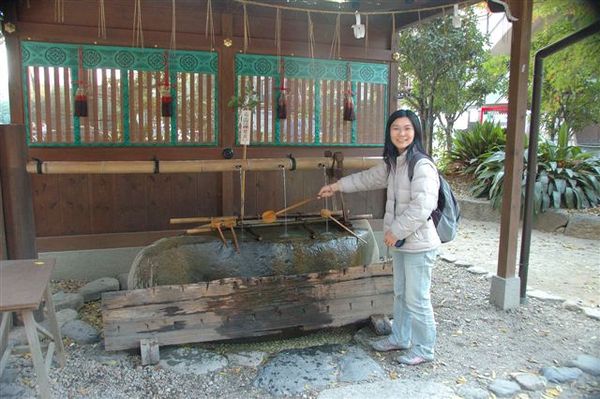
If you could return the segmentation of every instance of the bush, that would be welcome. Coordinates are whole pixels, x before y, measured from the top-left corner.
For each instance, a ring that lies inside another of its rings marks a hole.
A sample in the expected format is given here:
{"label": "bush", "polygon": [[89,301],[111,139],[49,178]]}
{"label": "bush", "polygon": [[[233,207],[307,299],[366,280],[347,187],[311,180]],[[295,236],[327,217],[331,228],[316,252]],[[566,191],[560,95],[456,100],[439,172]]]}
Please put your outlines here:
{"label": "bush", "polygon": [[506,136],[504,131],[499,125],[487,121],[483,123],[475,125],[472,129],[457,133],[453,140],[453,146],[449,156],[451,160],[461,164],[463,169],[464,173],[473,173],[479,165],[493,153],[506,144]]}
{"label": "bush", "polygon": [[[583,152],[576,146],[569,146],[567,130],[562,128],[558,135],[559,139],[557,144],[547,141],[541,142],[538,157],[538,166],[534,192],[534,209],[536,213],[543,212],[551,207],[558,208],[562,207],[579,209],[598,206],[600,202],[600,159]],[[475,172],[476,183],[472,190],[475,196],[485,196],[491,200],[493,207],[498,208],[502,198],[505,154],[503,150],[490,154],[478,167]],[[525,194],[526,170],[522,175],[522,199]],[[523,163],[526,169],[526,155]]]}

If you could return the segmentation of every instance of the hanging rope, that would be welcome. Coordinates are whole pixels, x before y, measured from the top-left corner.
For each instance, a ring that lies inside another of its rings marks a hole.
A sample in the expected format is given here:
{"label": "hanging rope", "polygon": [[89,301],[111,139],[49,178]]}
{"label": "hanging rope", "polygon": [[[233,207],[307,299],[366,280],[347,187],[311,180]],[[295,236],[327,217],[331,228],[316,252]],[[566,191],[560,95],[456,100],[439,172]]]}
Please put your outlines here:
{"label": "hanging rope", "polygon": [[[340,11],[306,8],[286,6],[252,0],[233,0],[244,5],[251,5],[263,7],[280,9],[284,10],[300,12],[313,12],[321,14],[331,14],[354,15],[356,11]],[[382,11],[360,12],[363,15],[383,15],[396,14],[411,13],[417,11],[413,7],[412,9],[388,11]],[[434,6],[419,8],[418,11],[430,11],[442,9],[448,5],[440,5],[438,6]],[[469,5],[469,1],[466,1],[459,3],[459,7],[463,7]]]}
{"label": "hanging rope", "polygon": [[366,15],[365,30],[365,56],[369,55],[368,54],[369,40],[369,15]]}
{"label": "hanging rope", "polygon": [[314,58],[314,42],[315,44],[314,37],[314,31],[313,29],[314,27],[311,16],[311,11],[307,12],[308,22],[308,46],[309,54],[311,58]]}
{"label": "hanging rope", "polygon": [[103,0],[98,0],[98,37],[104,39],[106,39],[106,29],[105,8],[105,1]]}
{"label": "hanging rope", "polygon": [[340,15],[339,13],[336,17],[336,21],[334,31],[331,49],[330,52],[330,58],[336,58],[340,59],[341,57],[341,42],[340,19]]}
{"label": "hanging rope", "polygon": [[246,5],[245,3],[243,6],[244,18],[243,16],[244,22],[244,28],[243,26],[244,32],[243,50],[245,54],[246,53],[250,39],[250,30],[248,17]]}
{"label": "hanging rope", "polygon": [[64,0],[55,0],[54,14],[55,18],[55,22],[60,23],[64,23],[64,9],[65,5]]}
{"label": "hanging rope", "polygon": [[210,31],[210,43],[211,51],[214,50],[215,46],[215,41],[214,24],[213,19],[212,2],[211,0],[207,0],[207,4],[205,32],[205,38],[209,38],[208,37]]}
{"label": "hanging rope", "polygon": [[172,25],[170,43],[170,50],[172,51],[176,50],[176,4],[175,0],[172,0]]}
{"label": "hanging rope", "polygon": [[396,50],[393,48],[396,29],[395,20],[395,14],[392,14],[392,31],[391,36],[390,47],[391,51],[392,51]]}
{"label": "hanging rope", "polygon": [[134,0],[134,7],[133,26],[133,30],[132,47],[139,47],[144,48],[144,39],[142,25],[141,2],[141,0]]}
{"label": "hanging rope", "polygon": [[277,8],[276,12],[275,27],[275,42],[277,53],[277,58],[281,57],[281,10]]}

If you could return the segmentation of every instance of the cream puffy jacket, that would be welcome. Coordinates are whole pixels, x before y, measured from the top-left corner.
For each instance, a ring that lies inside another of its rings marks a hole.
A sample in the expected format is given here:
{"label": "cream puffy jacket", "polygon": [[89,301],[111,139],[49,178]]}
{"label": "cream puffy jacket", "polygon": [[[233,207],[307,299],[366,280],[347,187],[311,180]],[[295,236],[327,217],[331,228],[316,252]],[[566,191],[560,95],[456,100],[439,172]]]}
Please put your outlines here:
{"label": "cream puffy jacket", "polygon": [[424,158],[418,161],[414,168],[413,179],[409,181],[408,172],[408,166],[405,153],[396,158],[396,170],[388,174],[386,165],[383,161],[379,164],[367,170],[347,176],[339,180],[338,184],[341,191],[345,193],[387,188],[387,197],[384,220],[384,232],[391,230],[398,239],[405,239],[405,244],[398,250],[405,252],[418,252],[432,250],[438,247],[441,243],[433,222],[429,217],[432,212],[437,206],[439,186],[439,179],[436,167],[429,159]]}

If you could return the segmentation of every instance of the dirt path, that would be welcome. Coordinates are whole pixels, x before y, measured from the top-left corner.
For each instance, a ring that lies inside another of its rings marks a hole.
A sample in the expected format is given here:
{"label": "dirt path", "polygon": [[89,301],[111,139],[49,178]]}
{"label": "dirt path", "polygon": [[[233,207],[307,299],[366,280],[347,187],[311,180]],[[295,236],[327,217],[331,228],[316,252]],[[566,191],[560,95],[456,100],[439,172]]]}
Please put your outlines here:
{"label": "dirt path", "polygon": [[[566,299],[579,299],[592,306],[600,306],[600,241],[575,238],[559,234],[541,232],[534,230],[532,236],[529,267],[528,290],[537,289],[557,295]],[[443,245],[442,252],[454,255],[456,259],[461,260],[495,273],[497,269],[498,251],[500,228],[498,223],[463,220],[456,240]]]}

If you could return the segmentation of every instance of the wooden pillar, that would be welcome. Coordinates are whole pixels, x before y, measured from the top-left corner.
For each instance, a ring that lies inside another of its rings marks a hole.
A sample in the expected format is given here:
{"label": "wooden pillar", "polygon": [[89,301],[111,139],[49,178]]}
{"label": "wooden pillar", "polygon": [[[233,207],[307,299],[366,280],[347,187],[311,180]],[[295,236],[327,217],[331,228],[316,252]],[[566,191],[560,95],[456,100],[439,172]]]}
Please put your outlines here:
{"label": "wooden pillar", "polygon": [[6,250],[8,259],[33,259],[37,257],[37,252],[35,242],[36,235],[35,228],[31,187],[30,178],[26,170],[28,151],[25,136],[25,129],[23,125],[0,125],[0,184],[2,191],[2,202],[7,246]]}
{"label": "wooden pillar", "polygon": [[532,0],[515,0],[510,2],[511,11],[518,19],[512,25],[511,56],[508,115],[505,169],[503,191],[500,239],[497,275],[492,280],[491,294],[490,298],[492,303],[503,309],[513,308],[519,305],[519,279],[516,275],[516,269],[521,200],[521,187],[523,164],[524,138],[526,115],[528,104],[528,77],[531,36]]}
{"label": "wooden pillar", "polygon": [[[221,122],[220,126],[221,142],[222,148],[228,147],[233,148],[235,144],[235,111],[227,105],[230,97],[234,95],[235,85],[235,49],[240,46],[235,43],[229,47],[224,46],[223,43],[218,43],[221,49],[220,56],[219,85],[219,95]],[[222,200],[222,207],[221,211],[223,215],[231,215],[234,209],[233,194],[233,185],[235,180],[232,172],[222,173],[221,202]],[[221,16],[221,26],[223,38],[228,38],[234,41],[233,34],[233,15],[228,12],[224,12]]]}
{"label": "wooden pillar", "polygon": [[17,30],[12,33],[6,33],[5,38],[9,79],[9,101],[10,107],[11,123],[16,124],[24,124],[24,112],[23,91],[21,69],[21,63],[20,46],[18,34],[19,25],[17,22],[17,0],[10,0],[1,6],[5,14],[5,23],[9,22],[15,24]]}
{"label": "wooden pillar", "polygon": [[[397,109],[398,81],[398,63],[392,58],[389,62],[390,69],[388,87],[388,114],[385,119],[387,120],[387,116],[392,113]],[[397,30],[396,28],[396,32],[392,32],[391,36],[390,45],[390,49],[391,57],[394,57],[394,55],[397,51],[398,35],[396,34]],[[396,18],[395,14],[392,18]],[[396,27],[398,24],[396,21]]]}

